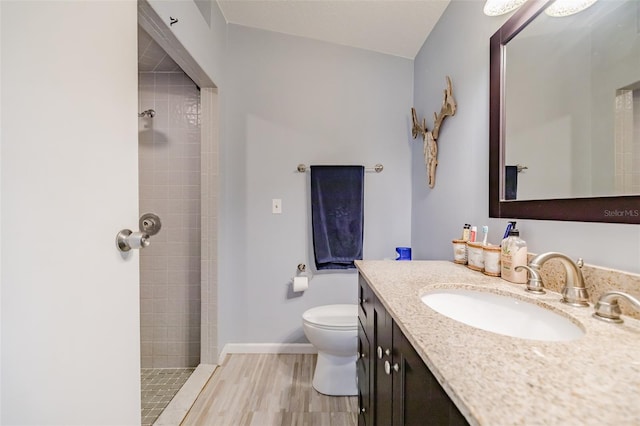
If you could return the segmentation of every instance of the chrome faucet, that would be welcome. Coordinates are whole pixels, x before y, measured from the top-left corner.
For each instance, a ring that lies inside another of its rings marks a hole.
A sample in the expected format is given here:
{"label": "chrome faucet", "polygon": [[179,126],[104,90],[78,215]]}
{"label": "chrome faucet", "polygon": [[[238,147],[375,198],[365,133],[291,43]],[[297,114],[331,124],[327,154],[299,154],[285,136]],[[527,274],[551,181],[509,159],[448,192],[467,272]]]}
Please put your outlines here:
{"label": "chrome faucet", "polygon": [[583,276],[580,268],[583,266],[583,260],[579,259],[575,262],[567,256],[558,252],[547,252],[534,257],[526,268],[530,274],[529,282],[527,285],[527,290],[536,293],[530,289],[538,289],[537,293],[543,292],[542,287],[542,280],[540,276],[540,270],[543,264],[549,260],[556,258],[561,261],[566,271],[565,284],[562,290],[562,302],[574,306],[589,306],[589,296],[585,286]]}

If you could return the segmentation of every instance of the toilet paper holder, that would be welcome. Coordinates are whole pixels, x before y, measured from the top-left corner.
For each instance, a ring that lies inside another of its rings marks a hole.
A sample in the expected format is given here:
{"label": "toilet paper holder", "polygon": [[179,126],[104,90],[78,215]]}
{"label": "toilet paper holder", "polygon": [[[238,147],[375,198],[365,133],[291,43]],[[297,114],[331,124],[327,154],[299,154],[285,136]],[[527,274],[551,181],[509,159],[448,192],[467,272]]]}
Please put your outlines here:
{"label": "toilet paper holder", "polygon": [[300,263],[297,267],[297,271],[295,275],[291,281],[291,288],[294,293],[302,293],[308,289],[309,285],[310,278],[306,272],[306,264]]}

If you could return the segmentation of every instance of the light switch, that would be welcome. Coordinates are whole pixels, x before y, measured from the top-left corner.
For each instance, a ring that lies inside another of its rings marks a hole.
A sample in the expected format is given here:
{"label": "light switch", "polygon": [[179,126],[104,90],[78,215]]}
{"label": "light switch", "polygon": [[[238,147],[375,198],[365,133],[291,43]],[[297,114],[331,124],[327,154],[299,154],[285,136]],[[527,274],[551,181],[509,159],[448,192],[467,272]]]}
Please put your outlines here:
{"label": "light switch", "polygon": [[272,199],[272,213],[275,214],[281,214],[282,212],[282,200],[280,199]]}

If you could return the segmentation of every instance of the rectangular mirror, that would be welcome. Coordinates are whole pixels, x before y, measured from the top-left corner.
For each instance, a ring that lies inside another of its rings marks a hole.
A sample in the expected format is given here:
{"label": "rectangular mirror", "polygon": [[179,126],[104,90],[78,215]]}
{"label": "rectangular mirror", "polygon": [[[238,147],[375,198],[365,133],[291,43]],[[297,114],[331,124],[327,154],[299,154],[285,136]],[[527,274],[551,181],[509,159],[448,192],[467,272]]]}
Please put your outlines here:
{"label": "rectangular mirror", "polygon": [[636,0],[601,0],[582,12],[566,17],[551,17],[542,12],[554,1],[542,0],[529,0],[490,39],[490,217],[632,223],[640,223],[640,66],[640,3]]}

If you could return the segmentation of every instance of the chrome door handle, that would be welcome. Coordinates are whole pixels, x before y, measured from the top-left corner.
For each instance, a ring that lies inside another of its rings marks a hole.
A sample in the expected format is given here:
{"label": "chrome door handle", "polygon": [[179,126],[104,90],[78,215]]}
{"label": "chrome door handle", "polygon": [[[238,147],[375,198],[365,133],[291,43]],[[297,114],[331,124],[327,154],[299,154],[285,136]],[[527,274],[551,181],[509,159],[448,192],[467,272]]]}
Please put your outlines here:
{"label": "chrome door handle", "polygon": [[128,229],[124,229],[117,233],[116,240],[116,244],[118,249],[122,252],[127,252],[133,249],[141,249],[146,247],[150,244],[149,239],[149,234],[142,232],[133,232]]}
{"label": "chrome door handle", "polygon": [[121,230],[116,236],[116,247],[122,252],[127,252],[133,249],[141,249],[149,246],[150,242],[149,240],[150,236],[157,234],[161,228],[161,222],[159,217],[152,213],[144,213],[139,220],[140,232],[134,232],[128,229]]}

